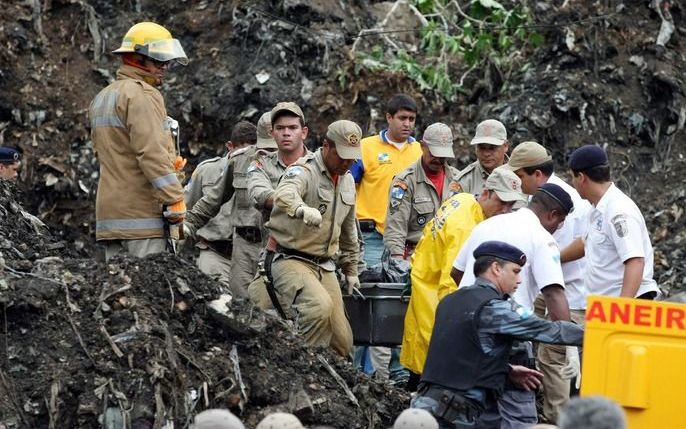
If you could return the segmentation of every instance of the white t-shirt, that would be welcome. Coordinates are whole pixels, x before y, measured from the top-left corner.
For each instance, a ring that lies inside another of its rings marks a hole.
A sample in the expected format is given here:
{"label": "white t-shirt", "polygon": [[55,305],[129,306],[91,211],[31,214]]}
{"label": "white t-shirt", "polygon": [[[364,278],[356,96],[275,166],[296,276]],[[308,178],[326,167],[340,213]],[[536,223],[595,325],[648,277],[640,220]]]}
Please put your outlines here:
{"label": "white t-shirt", "polygon": [[644,219],[638,207],[629,197],[612,184],[607,190],[590,214],[587,234],[584,240],[584,244],[587,267],[585,281],[589,294],[608,296],[619,296],[622,288],[624,271],[624,261],[636,257],[643,257],[645,262],[642,281],[636,296],[653,291],[660,293],[657,285],[653,278],[653,250]]}
{"label": "white t-shirt", "polygon": [[[577,191],[563,180],[554,174],[548,178],[548,183],[556,184],[565,190],[570,196],[574,205],[574,209],[566,218],[561,228],[556,231],[553,235],[560,249],[563,249],[575,240],[586,236],[588,225],[588,217],[592,207],[590,203],[586,200],[581,198]],[[565,285],[565,293],[570,309],[575,310],[582,310],[586,308],[586,299],[587,291],[584,280],[586,267],[586,261],[584,257],[579,260],[568,262],[562,264],[562,269]]]}
{"label": "white t-shirt", "polygon": [[560,260],[560,255],[558,247],[552,235],[544,229],[535,213],[527,208],[521,208],[515,212],[494,216],[484,221],[475,227],[470,236],[461,249],[453,264],[454,268],[464,272],[459,287],[474,284],[475,278],[473,271],[474,261],[473,252],[481,243],[491,240],[501,241],[517,247],[525,253],[527,260],[521,272],[521,282],[513,297],[518,304],[532,311],[535,298],[544,287],[554,284],[564,287],[564,283]]}

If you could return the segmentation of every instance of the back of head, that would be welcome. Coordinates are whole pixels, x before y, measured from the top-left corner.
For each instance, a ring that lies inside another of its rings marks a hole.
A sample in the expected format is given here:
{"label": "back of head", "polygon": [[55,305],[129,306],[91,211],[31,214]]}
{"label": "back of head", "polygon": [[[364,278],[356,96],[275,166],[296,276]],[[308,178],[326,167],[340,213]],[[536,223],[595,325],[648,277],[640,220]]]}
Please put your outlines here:
{"label": "back of head", "polygon": [[245,429],[245,428],[241,421],[236,416],[226,409],[208,409],[196,415],[193,424],[190,425],[190,429]]}
{"label": "back of head", "polygon": [[532,207],[540,207],[543,211],[548,212],[555,210],[560,213],[566,215],[573,211],[574,207],[571,197],[564,189],[557,185],[552,183],[546,183],[538,189],[536,193],[533,195],[529,205]]}
{"label": "back of head", "polygon": [[306,429],[295,415],[289,413],[277,412],[267,415],[256,427],[256,429]]}
{"label": "back of head", "polygon": [[257,140],[257,130],[255,126],[249,122],[245,121],[240,121],[234,125],[231,133],[230,140],[235,144],[255,144]]}
{"label": "back of head", "polygon": [[439,426],[435,418],[426,410],[414,408],[410,408],[403,411],[394,422],[393,429],[438,429]]}
{"label": "back of head", "polygon": [[559,429],[576,429],[580,428],[589,429],[626,429],[626,421],[623,409],[615,402],[606,398],[598,396],[592,396],[590,397],[577,397],[570,400],[566,407],[563,408],[558,419],[558,425]]}
{"label": "back of head", "polygon": [[386,113],[389,113],[391,115],[395,115],[398,111],[402,110],[406,110],[411,111],[416,113],[418,109],[416,102],[413,98],[405,94],[396,94],[389,100],[386,106]]}

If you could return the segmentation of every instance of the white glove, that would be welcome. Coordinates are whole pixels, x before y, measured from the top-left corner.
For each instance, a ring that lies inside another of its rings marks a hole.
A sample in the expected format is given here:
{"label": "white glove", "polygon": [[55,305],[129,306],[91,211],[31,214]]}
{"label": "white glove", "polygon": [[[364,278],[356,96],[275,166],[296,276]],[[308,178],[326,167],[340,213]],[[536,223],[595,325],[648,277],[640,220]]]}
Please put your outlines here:
{"label": "white glove", "polygon": [[320,214],[319,210],[305,205],[301,205],[296,209],[295,213],[296,217],[302,217],[303,221],[306,225],[318,227],[321,225],[322,219],[321,212]]}
{"label": "white glove", "polygon": [[354,290],[359,288],[360,286],[360,282],[358,276],[355,276],[351,275],[349,276],[345,276],[347,291],[347,295],[352,295]]}
{"label": "white glove", "polygon": [[195,240],[195,234],[193,230],[188,224],[184,222],[183,225],[183,240],[188,239]]}
{"label": "white glove", "polygon": [[562,368],[560,374],[563,379],[571,379],[576,377],[576,384],[577,390],[580,386],[581,375],[580,370],[580,362],[578,350],[577,346],[566,346],[566,355],[565,364]]}

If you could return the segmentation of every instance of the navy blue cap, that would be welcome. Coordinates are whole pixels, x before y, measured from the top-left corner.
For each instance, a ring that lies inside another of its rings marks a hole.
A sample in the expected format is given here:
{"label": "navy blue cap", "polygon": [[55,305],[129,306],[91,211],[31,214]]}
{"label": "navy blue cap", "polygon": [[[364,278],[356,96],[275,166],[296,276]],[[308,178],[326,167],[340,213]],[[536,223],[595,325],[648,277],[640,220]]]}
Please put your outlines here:
{"label": "navy blue cap", "polygon": [[19,152],[14,149],[7,147],[0,147],[0,162],[5,163],[13,163],[20,160]]}
{"label": "navy blue cap", "polygon": [[525,265],[527,259],[525,253],[516,247],[501,241],[485,241],[476,248],[473,252],[474,259],[476,259],[482,256],[490,256],[499,258],[511,262],[515,263],[521,266]]}
{"label": "navy blue cap", "polygon": [[546,183],[538,188],[538,192],[541,192],[551,197],[558,202],[565,212],[566,215],[573,211],[574,205],[570,195],[560,186],[552,183]]}
{"label": "navy blue cap", "polygon": [[584,171],[600,165],[608,164],[608,158],[606,153],[600,146],[594,145],[585,145],[575,150],[571,155],[569,161],[569,167],[574,171]]}

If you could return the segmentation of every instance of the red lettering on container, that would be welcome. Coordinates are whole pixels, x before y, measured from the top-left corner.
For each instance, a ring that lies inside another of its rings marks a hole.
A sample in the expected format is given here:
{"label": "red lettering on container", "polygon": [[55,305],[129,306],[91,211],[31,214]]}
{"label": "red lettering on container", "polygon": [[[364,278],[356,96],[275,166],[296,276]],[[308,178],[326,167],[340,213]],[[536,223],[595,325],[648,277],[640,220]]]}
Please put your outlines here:
{"label": "red lettering on container", "polygon": [[591,307],[587,311],[586,321],[591,321],[596,319],[602,322],[606,322],[606,318],[603,306],[602,306],[601,302],[596,301],[592,303]]}
{"label": "red lettering on container", "polygon": [[618,303],[610,303],[610,323],[615,323],[619,320],[624,324],[628,324],[630,320],[630,304],[624,304],[622,309]]}
{"label": "red lettering on container", "polygon": [[636,305],[634,308],[634,324],[640,326],[651,326],[650,313],[651,307],[644,305]]}
{"label": "red lettering on container", "polygon": [[662,307],[656,307],[656,317],[655,326],[657,327],[661,327],[662,325]]}
{"label": "red lettering on container", "polygon": [[672,328],[674,323],[680,329],[684,330],[684,319],[685,315],[683,309],[673,308],[667,308],[666,317],[666,322],[667,328]]}

